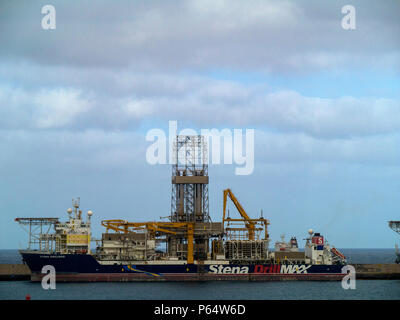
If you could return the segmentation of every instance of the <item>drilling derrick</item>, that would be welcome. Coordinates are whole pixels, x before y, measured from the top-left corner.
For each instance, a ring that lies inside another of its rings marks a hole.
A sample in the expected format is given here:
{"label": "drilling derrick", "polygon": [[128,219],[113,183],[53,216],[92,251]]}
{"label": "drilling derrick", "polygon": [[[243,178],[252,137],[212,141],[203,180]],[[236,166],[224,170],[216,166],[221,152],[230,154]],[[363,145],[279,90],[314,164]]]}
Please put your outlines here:
{"label": "drilling derrick", "polygon": [[222,224],[218,223],[211,223],[209,213],[208,185],[209,181],[208,172],[208,154],[207,145],[203,136],[185,136],[177,135],[173,145],[172,185],[171,206],[171,223],[188,223],[188,231],[186,235],[170,235],[168,238],[168,253],[170,257],[181,259],[192,256],[196,260],[205,260],[209,251],[209,239],[213,236],[218,236],[222,234]]}
{"label": "drilling derrick", "polygon": [[207,146],[203,136],[177,136],[173,144],[173,148],[172,185],[171,212],[171,222],[210,222],[209,213],[208,188],[209,177],[208,176],[208,159]]}

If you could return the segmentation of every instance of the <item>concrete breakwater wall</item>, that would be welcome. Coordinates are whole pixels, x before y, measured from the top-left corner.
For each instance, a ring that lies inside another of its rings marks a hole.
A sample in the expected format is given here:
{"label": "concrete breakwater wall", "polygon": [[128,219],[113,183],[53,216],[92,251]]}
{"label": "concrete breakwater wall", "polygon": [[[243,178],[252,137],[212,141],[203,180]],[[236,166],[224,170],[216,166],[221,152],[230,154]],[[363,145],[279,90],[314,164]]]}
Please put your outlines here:
{"label": "concrete breakwater wall", "polygon": [[0,264],[0,280],[8,280],[6,281],[15,280],[29,280],[30,278],[31,272],[28,266],[23,264]]}
{"label": "concrete breakwater wall", "polygon": [[[400,264],[353,264],[356,270],[356,279],[400,279]],[[30,280],[31,276],[31,272],[28,266],[23,264],[0,264],[0,280],[6,281],[17,280]]]}
{"label": "concrete breakwater wall", "polygon": [[353,264],[356,270],[356,278],[359,279],[400,279],[400,264]]}

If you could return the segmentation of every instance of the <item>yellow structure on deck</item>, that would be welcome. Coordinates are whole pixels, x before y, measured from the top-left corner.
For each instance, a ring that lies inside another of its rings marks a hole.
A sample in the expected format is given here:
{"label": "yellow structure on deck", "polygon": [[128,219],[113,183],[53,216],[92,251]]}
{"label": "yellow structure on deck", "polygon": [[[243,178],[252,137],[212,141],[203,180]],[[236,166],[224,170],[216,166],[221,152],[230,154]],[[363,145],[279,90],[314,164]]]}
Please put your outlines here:
{"label": "yellow structure on deck", "polygon": [[[257,231],[265,230],[265,239],[269,239],[269,235],[267,229],[268,224],[269,226],[269,221],[261,217],[258,219],[251,219],[243,208],[242,206],[233,193],[230,189],[225,189],[223,192],[223,223],[225,228],[225,222],[229,225],[236,222],[245,224],[245,228],[233,228],[227,227],[224,231],[233,232],[238,232],[247,230],[248,234],[248,240],[255,240],[255,235]],[[227,200],[228,196],[232,201],[237,209],[242,218],[243,219],[233,219],[228,216],[226,218],[226,212]],[[257,225],[262,227],[257,227]]]}
{"label": "yellow structure on deck", "polygon": [[157,234],[171,234],[175,235],[183,229],[186,229],[187,245],[187,260],[188,264],[194,264],[193,250],[194,222],[130,222],[123,220],[104,220],[100,223],[106,228],[106,231],[111,230],[117,232],[130,233],[142,230],[146,230],[152,238],[155,238]]}

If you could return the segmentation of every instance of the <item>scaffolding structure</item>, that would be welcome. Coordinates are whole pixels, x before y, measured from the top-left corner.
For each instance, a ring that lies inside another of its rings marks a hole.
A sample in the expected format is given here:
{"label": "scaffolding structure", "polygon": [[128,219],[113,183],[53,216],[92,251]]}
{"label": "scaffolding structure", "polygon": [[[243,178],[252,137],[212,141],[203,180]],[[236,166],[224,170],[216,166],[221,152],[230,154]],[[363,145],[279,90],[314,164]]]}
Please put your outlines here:
{"label": "scaffolding structure", "polygon": [[225,250],[226,258],[230,260],[234,260],[238,261],[245,260],[264,260],[268,258],[268,240],[236,241],[238,240],[231,241],[229,240],[225,242]]}
{"label": "scaffolding structure", "polygon": [[194,136],[187,136],[177,135],[173,145],[172,185],[171,206],[171,216],[170,218],[172,222],[210,222],[209,211],[208,182],[209,182],[208,171],[208,149],[204,137],[200,135]]}
{"label": "scaffolding structure", "polygon": [[43,251],[52,252],[55,248],[55,235],[50,233],[52,227],[59,223],[59,218],[49,218],[41,217],[39,218],[17,218],[14,220],[24,227],[24,229],[28,234],[29,238],[28,247],[29,250],[37,249]]}

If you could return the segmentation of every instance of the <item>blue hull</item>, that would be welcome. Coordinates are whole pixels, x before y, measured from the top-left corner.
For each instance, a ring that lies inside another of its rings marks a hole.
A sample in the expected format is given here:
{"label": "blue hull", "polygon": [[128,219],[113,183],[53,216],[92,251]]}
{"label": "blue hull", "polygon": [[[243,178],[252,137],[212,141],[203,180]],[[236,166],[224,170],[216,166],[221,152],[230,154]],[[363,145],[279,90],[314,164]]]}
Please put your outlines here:
{"label": "blue hull", "polygon": [[301,280],[337,280],[342,279],[344,275],[342,271],[343,265],[296,265],[274,264],[217,264],[164,264],[124,264],[100,264],[93,255],[85,254],[53,254],[29,253],[21,252],[24,261],[32,271],[32,280],[39,280],[46,274],[42,273],[42,268],[47,265],[53,266],[56,271],[57,281],[132,281],[197,280],[286,280],[294,279]]}

